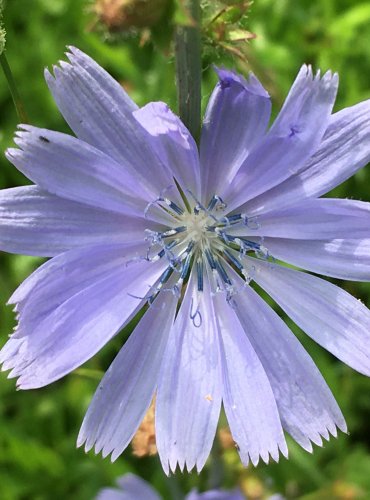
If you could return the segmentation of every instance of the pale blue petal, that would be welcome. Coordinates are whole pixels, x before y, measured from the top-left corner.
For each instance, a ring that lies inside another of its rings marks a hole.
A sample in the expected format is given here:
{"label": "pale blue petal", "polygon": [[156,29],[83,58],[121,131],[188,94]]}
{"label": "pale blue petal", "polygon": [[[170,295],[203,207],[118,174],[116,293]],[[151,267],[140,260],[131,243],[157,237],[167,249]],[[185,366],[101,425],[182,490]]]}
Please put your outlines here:
{"label": "pale blue petal", "polygon": [[197,146],[192,136],[181,121],[169,108],[164,102],[152,102],[132,114],[148,133],[148,139],[157,155],[172,172],[173,176],[178,182],[187,196],[186,190],[190,190],[195,197],[200,197],[200,175],[199,158]]}
{"label": "pale blue petal", "polygon": [[160,260],[154,264],[138,259],[138,246],[105,246],[89,249],[76,249],[53,258],[41,267],[26,280],[10,299],[10,303],[15,303],[19,322],[16,330],[0,353],[0,360],[3,364],[3,370],[12,369],[9,377],[19,377],[17,384],[21,389],[29,389],[44,386],[60,378],[85,362],[104,346],[133,316],[145,301],[139,297],[145,297],[166,266]]}
{"label": "pale blue petal", "polygon": [[328,386],[310,357],[284,322],[263,300],[250,286],[243,286],[243,281],[233,272],[233,277],[240,292],[234,295],[233,299],[236,306],[235,311],[267,374],[276,400],[283,427],[300,445],[308,451],[312,451],[311,441],[321,446],[321,436],[327,437],[329,431],[333,436],[337,435],[336,426],[346,432],[346,425],[341,412]]}
{"label": "pale blue petal", "polygon": [[84,419],[78,438],[78,447],[85,443],[85,449],[88,450],[95,446],[95,453],[102,451],[104,457],[111,454],[112,462],[122,453],[129,443],[140,424],[152,400],[158,381],[158,377],[170,331],[172,327],[178,298],[170,291],[162,291],[149,308],[113,362],[103,378],[96,392]]}
{"label": "pale blue petal", "polygon": [[362,281],[370,281],[370,238],[362,239],[344,239],[322,240],[297,240],[265,237],[264,240],[264,245],[269,251],[271,255],[278,259],[313,272],[345,280]]}
{"label": "pale blue petal", "polygon": [[283,182],[265,193],[247,202],[242,209],[250,215],[254,215],[294,204],[306,198],[323,195],[353,175],[370,161],[370,100],[369,100],[340,111],[331,116],[329,125],[318,150],[307,162],[300,173],[293,175]]}
{"label": "pale blue petal", "polygon": [[[159,193],[153,188],[143,189],[138,182],[137,176],[130,173],[110,157],[91,146],[69,135],[27,125],[22,125],[23,130],[17,132],[15,140],[20,149],[9,149],[6,154],[7,158],[23,173],[30,179],[42,188],[52,194],[91,206],[132,216],[138,216],[144,218],[144,214],[149,202],[155,201]],[[160,219],[152,209],[146,217],[165,222],[171,220],[162,210]],[[162,188],[168,186],[168,181]]]}
{"label": "pale blue petal", "polygon": [[200,151],[202,174],[203,201],[207,203],[213,194],[219,194],[225,183],[230,182],[238,169],[256,143],[262,138],[266,130],[270,116],[271,104],[268,94],[254,75],[250,74],[248,81],[239,75],[230,71],[218,69],[219,82],[216,86],[209,100],[204,119],[201,137]]}
{"label": "pale blue petal", "polygon": [[131,100],[120,85],[92,59],[77,49],[71,48],[72,52],[67,54],[70,63],[60,62],[60,67],[54,66],[54,76],[46,70],[45,77],[59,109],[70,126],[79,138],[95,147],[113,158],[132,174],[136,173],[137,183],[149,187],[155,187],[156,195],[172,181],[170,174],[156,156],[146,138],[145,132],[131,113],[137,109],[136,104]]}
{"label": "pale blue petal", "polygon": [[234,310],[222,294],[216,294],[214,301],[222,344],[221,355],[223,367],[223,381],[224,391],[223,400],[226,414],[233,438],[237,445],[240,456],[244,465],[248,465],[249,459],[255,466],[261,457],[268,464],[270,455],[275,461],[279,461],[279,450],[287,457],[287,448],[274,395],[266,373],[259,359],[235,314]]}
{"label": "pale blue petal", "polygon": [[170,469],[174,472],[178,464],[182,471],[185,466],[189,472],[195,465],[198,472],[202,469],[211,449],[217,426],[221,406],[222,388],[219,353],[219,342],[209,286],[207,281],[203,292],[199,293],[197,289],[196,274],[194,270],[186,291],[168,345],[160,378],[156,403],[156,424],[157,446],[164,470],[168,474]]}
{"label": "pale blue petal", "polygon": [[253,278],[282,308],[301,329],[318,343],[341,360],[359,372],[370,375],[370,310],[364,306],[361,302],[340,288],[324,280],[308,274],[254,259],[248,258],[248,265],[254,267]]}
{"label": "pale blue petal", "polygon": [[297,77],[282,109],[273,125],[263,140],[258,143],[236,174],[232,182],[221,194],[228,205],[229,210],[233,210],[260,194],[272,188],[302,169],[305,163],[318,148],[329,122],[329,119],[336,96],[338,81],[337,75],[332,75],[329,71],[320,80],[320,75],[313,76],[310,68],[303,66]]}
{"label": "pale blue petal", "polygon": [[241,224],[229,229],[228,234],[243,236],[265,236],[305,240],[325,240],[345,238],[349,235],[351,239],[362,239],[370,236],[370,203],[354,200],[324,198],[320,199],[307,199],[285,208],[272,211],[253,218],[253,224]]}
{"label": "pale blue petal", "polygon": [[137,183],[133,177],[127,174],[123,168],[110,157],[91,146],[69,135],[27,125],[23,125],[21,131],[17,132],[15,140],[20,149],[10,149],[7,153],[8,159],[23,173],[34,182],[51,193],[70,199],[107,209],[127,213],[140,210],[141,215],[147,203],[151,199],[151,195],[137,188]]}
{"label": "pale blue petal", "polygon": [[0,249],[8,252],[31,255],[46,256],[53,256],[76,247],[92,246],[107,243],[123,243],[143,240],[145,228],[157,229],[149,221],[142,218],[124,216],[120,214],[99,209],[55,196],[50,194],[36,186],[24,186],[0,191]]}

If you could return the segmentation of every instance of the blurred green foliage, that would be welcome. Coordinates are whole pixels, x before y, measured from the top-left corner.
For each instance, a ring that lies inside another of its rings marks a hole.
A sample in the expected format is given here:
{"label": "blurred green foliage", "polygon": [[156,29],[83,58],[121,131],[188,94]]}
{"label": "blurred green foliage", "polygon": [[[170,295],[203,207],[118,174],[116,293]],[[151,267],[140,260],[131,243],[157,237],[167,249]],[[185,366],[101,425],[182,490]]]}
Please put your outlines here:
{"label": "blurred green foliage", "polygon": [[[290,460],[243,470],[232,447],[223,452],[218,447],[203,473],[165,478],[156,457],[138,459],[128,450],[114,463],[76,449],[74,444],[82,418],[96,386],[96,372],[105,370],[125,338],[125,331],[84,367],[93,371],[80,371],[45,389],[26,392],[15,392],[14,383],[1,376],[0,394],[0,500],[92,499],[100,487],[114,483],[114,478],[130,470],[149,480],[167,499],[178,491],[187,491],[194,486],[204,488],[217,481],[225,487],[233,487],[238,481],[253,499],[263,498],[268,492],[281,492],[289,498],[312,500],[370,498],[369,381],[337,361],[307,338],[288,320],[289,324],[314,358],[333,391],[346,417],[350,433],[331,441],[311,456],[290,441]],[[341,83],[336,110],[370,97],[370,2],[351,0],[255,0],[246,17],[241,19],[239,28],[257,34],[256,39],[242,46],[246,61],[212,43],[208,44],[204,62],[203,105],[207,101],[216,78],[211,67],[213,63],[246,71],[251,69],[257,74],[273,96],[276,112],[301,64],[305,62],[323,70],[331,69],[339,72]],[[12,68],[31,123],[46,128],[68,131],[44,83],[43,68],[54,64],[63,57],[66,45],[76,45],[88,53],[117,78],[140,106],[151,100],[165,100],[176,110],[173,62],[169,48],[149,42],[140,46],[144,34],[137,32],[120,41],[102,38],[101,31],[92,30],[91,2],[84,0],[7,0],[4,17],[7,34],[7,57]],[[3,344],[14,325],[13,312],[4,304],[17,285],[40,263],[40,259],[2,254],[0,258],[0,337]],[[11,145],[17,119],[5,81],[0,74],[0,151]],[[370,172],[367,168],[335,190],[334,195],[369,200]],[[15,186],[28,182],[0,155],[0,188]],[[344,282],[342,286],[370,306],[370,285]],[[229,5],[232,1],[214,3]]]}

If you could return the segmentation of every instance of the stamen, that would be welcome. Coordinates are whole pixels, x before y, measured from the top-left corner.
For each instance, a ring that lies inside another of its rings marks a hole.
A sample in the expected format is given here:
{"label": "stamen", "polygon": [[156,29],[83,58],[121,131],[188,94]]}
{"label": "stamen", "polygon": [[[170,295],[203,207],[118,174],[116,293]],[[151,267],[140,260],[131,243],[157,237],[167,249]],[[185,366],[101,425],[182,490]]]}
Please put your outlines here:
{"label": "stamen", "polygon": [[235,238],[235,241],[238,245],[246,247],[250,249],[257,250],[261,249],[260,248],[260,245],[257,243],[247,239],[243,238]]}
{"label": "stamen", "polygon": [[208,248],[204,250],[208,262],[212,270],[215,270],[216,268],[216,264],[211,252],[210,251]]}
{"label": "stamen", "polygon": [[172,210],[179,215],[183,215],[184,214],[184,210],[172,201],[167,198],[160,198],[158,199],[159,203],[161,201],[165,203]]}
{"label": "stamen", "polygon": [[171,263],[176,260],[175,256],[171,250],[173,248],[179,243],[178,239],[171,241],[169,244],[164,246],[160,252],[153,257],[149,257],[150,247],[148,250],[146,260],[153,262],[155,262],[166,256]]}
{"label": "stamen", "polygon": [[198,291],[203,291],[203,261],[198,259],[196,263],[197,269],[197,275],[198,287]]}
{"label": "stamen", "polygon": [[228,249],[224,248],[223,251],[223,252],[234,265],[236,267],[240,270],[238,271],[243,271],[243,266],[241,263]]}
{"label": "stamen", "polygon": [[195,215],[197,215],[202,211],[204,212],[217,223],[218,223],[218,219],[209,211],[209,209],[204,207],[189,189],[187,191],[196,203],[196,204],[193,210]]}
{"label": "stamen", "polygon": [[167,204],[173,211],[179,215],[182,215],[184,212],[184,210],[173,202],[167,198],[164,197],[164,193],[173,188],[177,186],[173,185],[169,185],[161,191],[158,197],[154,200],[148,203],[145,209],[144,210],[144,217],[147,218],[148,211],[149,211],[151,207],[156,206],[157,206],[163,209],[163,208],[159,203],[159,202],[163,202]]}
{"label": "stamen", "polygon": [[173,268],[170,266],[166,268],[166,269],[162,274],[159,279],[161,285],[162,285],[167,282],[173,271]]}
{"label": "stamen", "polygon": [[220,196],[216,195],[214,195],[211,199],[208,205],[207,209],[208,211],[212,211],[215,207],[218,202],[219,204],[218,210],[219,209],[225,209],[227,205],[224,202]]}
{"label": "stamen", "polygon": [[217,270],[221,278],[226,284],[231,285],[232,285],[232,282],[227,274],[226,270],[224,268],[221,263],[219,259],[215,259],[217,260],[215,261]]}
{"label": "stamen", "polygon": [[191,253],[188,253],[183,264],[182,263],[180,278],[181,283],[185,278],[188,272],[192,255]]}
{"label": "stamen", "polygon": [[242,214],[234,214],[223,218],[222,220],[226,220],[227,225],[230,225],[235,222],[240,222],[238,221],[243,220],[243,218]]}

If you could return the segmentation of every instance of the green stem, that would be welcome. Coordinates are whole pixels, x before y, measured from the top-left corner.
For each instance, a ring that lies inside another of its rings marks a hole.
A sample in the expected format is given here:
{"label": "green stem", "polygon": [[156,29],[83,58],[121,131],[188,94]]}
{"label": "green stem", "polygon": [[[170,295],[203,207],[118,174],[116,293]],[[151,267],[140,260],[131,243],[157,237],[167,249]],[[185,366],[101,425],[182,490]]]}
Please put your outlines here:
{"label": "green stem", "polygon": [[185,0],[185,7],[188,11],[193,22],[191,26],[177,26],[175,36],[176,77],[177,85],[179,109],[179,115],[197,142],[199,140],[201,119],[201,35],[200,31],[201,15],[200,3],[199,0]]}
{"label": "green stem", "polygon": [[21,123],[28,123],[28,119],[22,102],[15,83],[11,70],[4,52],[0,56],[0,63],[7,81],[9,88],[19,119]]}
{"label": "green stem", "polygon": [[225,474],[223,461],[222,456],[222,451],[220,443],[218,436],[216,436],[213,445],[211,453],[211,459],[209,472],[208,483],[209,489],[216,489],[220,488],[223,483]]}

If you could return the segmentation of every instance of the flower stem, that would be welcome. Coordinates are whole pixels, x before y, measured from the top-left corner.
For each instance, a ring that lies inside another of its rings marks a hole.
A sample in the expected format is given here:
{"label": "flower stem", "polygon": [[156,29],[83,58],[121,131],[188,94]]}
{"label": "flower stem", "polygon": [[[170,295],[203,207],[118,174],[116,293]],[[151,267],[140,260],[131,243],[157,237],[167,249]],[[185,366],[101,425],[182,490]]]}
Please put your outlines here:
{"label": "flower stem", "polygon": [[179,115],[197,142],[199,139],[200,132],[201,98],[201,35],[200,31],[201,13],[200,4],[199,0],[185,0],[184,4],[191,18],[191,25],[178,25],[175,34],[176,79],[178,96]]}
{"label": "flower stem", "polygon": [[8,84],[9,88],[19,119],[21,123],[28,123],[28,119],[21,99],[16,86],[11,70],[4,52],[0,53],[0,64],[1,66]]}

